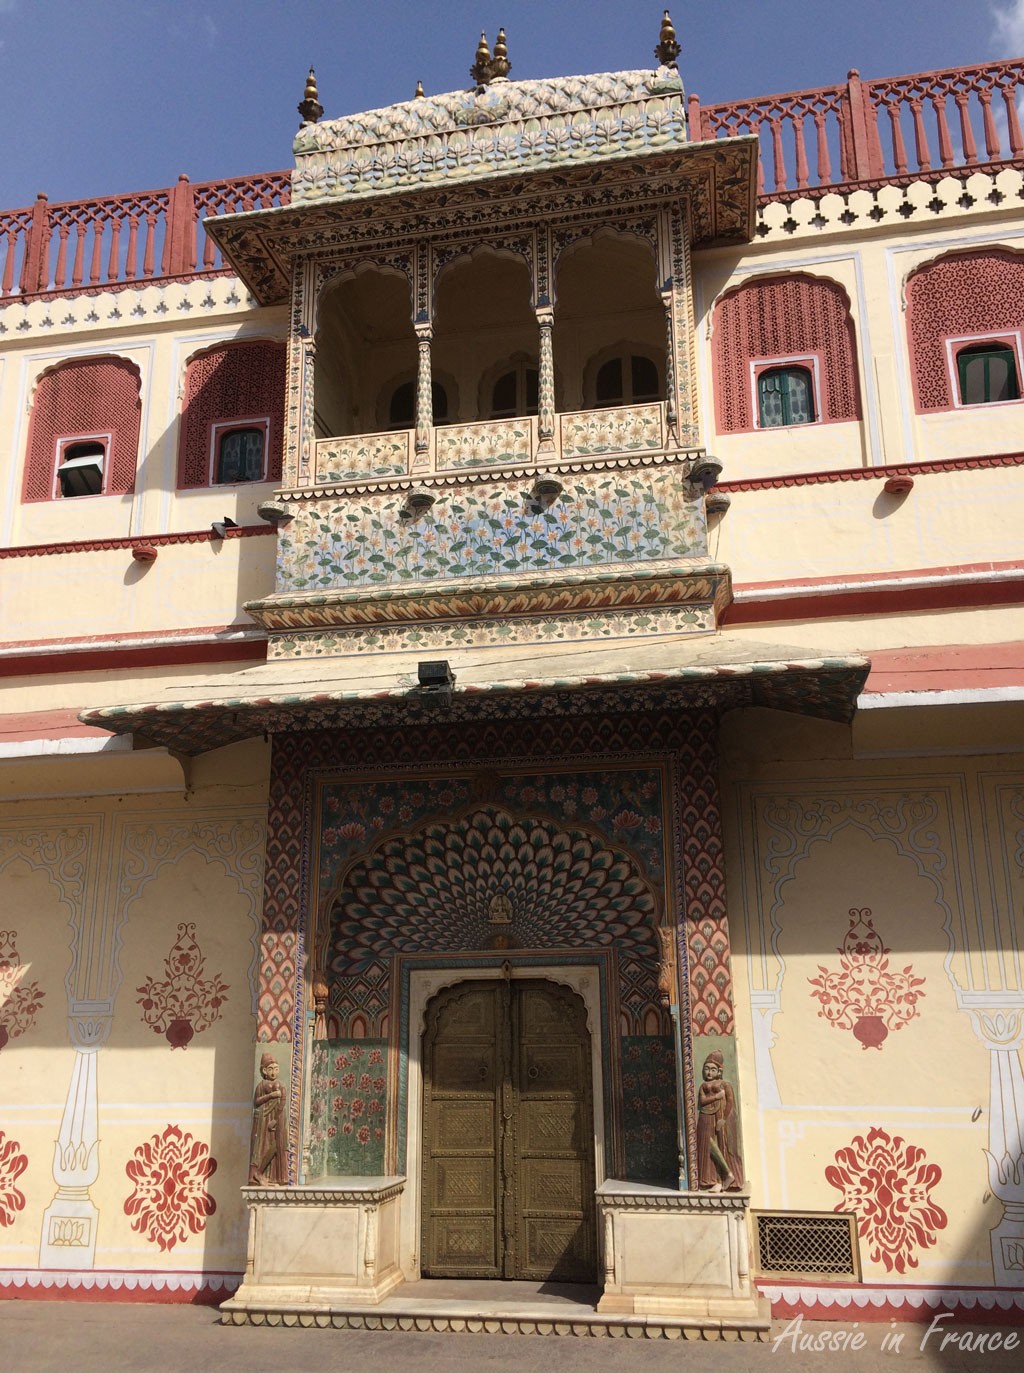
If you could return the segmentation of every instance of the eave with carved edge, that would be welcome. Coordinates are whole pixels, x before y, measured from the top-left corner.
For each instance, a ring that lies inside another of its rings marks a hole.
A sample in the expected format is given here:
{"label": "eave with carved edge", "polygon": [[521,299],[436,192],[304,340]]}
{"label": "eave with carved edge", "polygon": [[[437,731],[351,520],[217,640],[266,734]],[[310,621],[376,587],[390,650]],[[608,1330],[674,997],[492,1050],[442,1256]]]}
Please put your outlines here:
{"label": "eave with carved edge", "polygon": [[[515,226],[593,211],[604,220],[613,209],[687,202],[692,243],[697,246],[750,241],[755,223],[757,142],[750,136],[679,145],[667,152],[621,154],[555,170],[483,171],[470,182],[395,189],[205,219],[204,228],[253,294],[263,306],[287,301],[295,265],[338,248],[368,256],[425,240],[451,241],[453,233],[486,242],[489,229],[503,237]],[[465,211],[473,212],[467,225]]]}
{"label": "eave with carved edge", "polygon": [[529,652],[535,676],[522,676],[523,649],[476,651],[459,647],[447,651],[457,682],[447,698],[428,695],[416,684],[417,655],[396,653],[386,673],[371,674],[366,659],[350,656],[325,660],[269,663],[188,689],[171,687],[165,700],[82,710],[81,722],[119,734],[131,733],[189,756],[260,735],[299,730],[424,727],[477,719],[535,719],[539,708],[548,716],[710,708],[719,713],[757,705],[848,723],[871,666],[869,660],[859,655],[813,656],[805,649],[716,635],[664,636],[631,644],[627,663],[602,668],[586,648],[568,652],[562,645],[544,645],[548,652]]}

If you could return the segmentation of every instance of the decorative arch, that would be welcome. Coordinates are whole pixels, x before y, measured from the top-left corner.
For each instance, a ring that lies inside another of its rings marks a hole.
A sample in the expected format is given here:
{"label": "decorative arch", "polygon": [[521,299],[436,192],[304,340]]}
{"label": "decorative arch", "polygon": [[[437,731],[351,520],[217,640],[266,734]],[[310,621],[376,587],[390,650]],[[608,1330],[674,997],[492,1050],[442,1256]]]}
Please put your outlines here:
{"label": "decorative arch", "polygon": [[1024,254],[1006,249],[986,249],[945,254],[914,269],[905,280],[908,341],[915,402],[918,411],[950,409],[954,406],[953,384],[946,344],[952,339],[998,335],[1024,328]]}
{"label": "decorative arch", "polygon": [[714,305],[712,317],[712,347],[717,424],[719,432],[742,432],[756,428],[756,401],[753,389],[753,363],[811,357],[820,360],[820,394],[816,397],[818,418],[825,423],[861,419],[855,333],[848,294],[837,282],[803,273],[790,273],[782,276],[750,279],[727,291]]}
{"label": "decorative arch", "polygon": [[273,340],[219,343],[192,355],[185,364],[178,470],[178,488],[185,489],[209,486],[212,482],[211,459],[215,428],[235,420],[261,421],[266,425],[267,443],[263,481],[280,482],[283,445],[286,375],[286,344]]}
{"label": "decorative arch", "polygon": [[664,398],[666,379],[666,361],[664,348],[657,348],[649,343],[634,339],[620,339],[598,350],[586,359],[583,369],[583,390],[584,404],[588,409],[600,405],[597,396],[597,383],[598,375],[605,363],[613,361],[617,358],[622,359],[624,370],[633,356],[641,357],[652,363],[657,370],[658,382],[658,395],[643,402],[635,399],[623,400],[620,404],[633,404],[650,403]]}
{"label": "decorative arch", "polygon": [[551,819],[533,816],[518,818],[499,805],[482,805],[451,819],[434,818],[412,834],[392,834],[349,866],[328,901],[321,960],[332,982],[332,1011],[341,1027],[350,1026],[356,1017],[380,1030],[389,1009],[389,960],[393,954],[439,954],[500,949],[616,951],[620,964],[620,996],[640,1025],[655,999],[659,946],[655,930],[660,911],[660,899],[631,855],[581,826],[561,827]]}
{"label": "decorative arch", "polygon": [[102,495],[122,495],[133,491],[137,464],[141,417],[141,372],[137,365],[126,358],[112,355],[64,360],[45,370],[37,380],[31,408],[22,498],[24,502],[47,501],[56,498],[56,477],[59,450],[65,440],[102,438],[104,447]]}
{"label": "decorative arch", "polygon": [[534,256],[532,240],[524,238],[516,241],[479,243],[471,247],[461,244],[440,245],[431,252],[430,294],[430,319],[436,319],[437,291],[442,278],[460,267],[488,258],[525,265],[530,283],[531,309],[534,277]]}

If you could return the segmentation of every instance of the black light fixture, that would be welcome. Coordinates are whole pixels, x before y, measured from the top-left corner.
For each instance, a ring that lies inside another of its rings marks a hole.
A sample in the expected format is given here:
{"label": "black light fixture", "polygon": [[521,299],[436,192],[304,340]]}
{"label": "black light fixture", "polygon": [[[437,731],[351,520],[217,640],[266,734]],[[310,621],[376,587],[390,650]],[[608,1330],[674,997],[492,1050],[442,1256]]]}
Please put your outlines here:
{"label": "black light fixture", "polygon": [[223,517],[222,520],[211,522],[211,531],[215,538],[222,540],[225,538],[227,529],[232,529],[239,528],[238,524],[229,517]]}
{"label": "black light fixture", "polygon": [[419,661],[417,672],[419,686],[425,690],[450,693],[455,681],[455,677],[447,660]]}
{"label": "black light fixture", "polygon": [[722,463],[709,453],[697,458],[690,470],[690,480],[703,488],[705,494],[716,485],[723,469]]}

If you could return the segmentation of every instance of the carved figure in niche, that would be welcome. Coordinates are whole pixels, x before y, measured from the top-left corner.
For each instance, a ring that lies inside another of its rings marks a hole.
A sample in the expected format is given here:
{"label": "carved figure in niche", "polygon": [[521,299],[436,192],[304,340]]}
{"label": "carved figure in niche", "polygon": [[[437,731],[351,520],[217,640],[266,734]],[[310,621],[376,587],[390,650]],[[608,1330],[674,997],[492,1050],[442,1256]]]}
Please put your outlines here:
{"label": "carved figure in niche", "polygon": [[732,1086],[723,1078],[724,1058],[720,1051],[711,1051],[704,1062],[701,1083],[697,1095],[697,1180],[699,1189],[717,1192],[741,1190],[744,1182],[742,1160],[738,1152],[737,1135],[736,1102]]}
{"label": "carved figure in niche", "polygon": [[260,1186],[281,1186],[287,1184],[287,1111],[284,1088],[279,1079],[279,1067],[272,1054],[264,1053],[261,1059],[261,1080],[255,1090],[250,1155],[249,1184]]}

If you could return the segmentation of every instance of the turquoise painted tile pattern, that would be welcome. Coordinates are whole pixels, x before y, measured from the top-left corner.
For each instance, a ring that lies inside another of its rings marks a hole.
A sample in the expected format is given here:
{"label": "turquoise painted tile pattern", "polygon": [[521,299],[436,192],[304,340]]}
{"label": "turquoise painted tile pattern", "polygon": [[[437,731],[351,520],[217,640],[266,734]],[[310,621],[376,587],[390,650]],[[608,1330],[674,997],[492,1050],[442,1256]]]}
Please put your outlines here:
{"label": "turquoise painted tile pattern", "polygon": [[420,582],[478,575],[517,574],[704,555],[707,547],[703,510],[676,468],[637,474],[615,473],[569,483],[552,506],[538,511],[527,487],[440,490],[430,512],[413,520],[402,515],[404,497],[401,492],[326,499],[301,505],[279,538],[277,590],[287,592]]}

